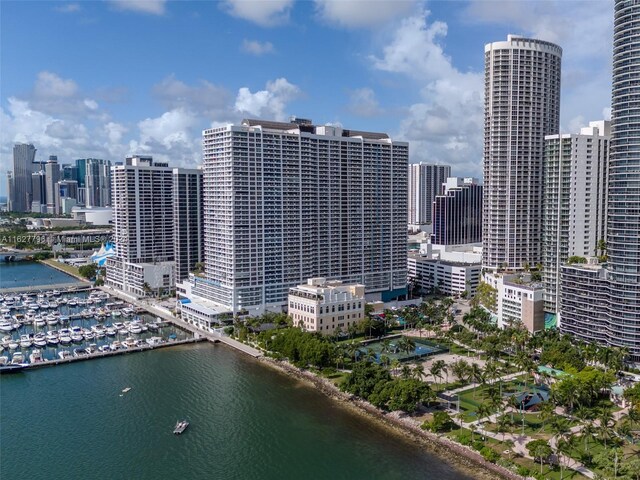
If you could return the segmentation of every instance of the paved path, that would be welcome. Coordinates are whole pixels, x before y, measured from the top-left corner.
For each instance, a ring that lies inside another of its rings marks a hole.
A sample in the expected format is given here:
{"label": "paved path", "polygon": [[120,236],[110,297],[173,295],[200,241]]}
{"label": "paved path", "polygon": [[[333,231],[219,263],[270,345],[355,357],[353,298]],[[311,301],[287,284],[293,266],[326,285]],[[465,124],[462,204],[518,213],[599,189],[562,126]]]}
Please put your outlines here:
{"label": "paved path", "polygon": [[[513,452],[528,458],[532,459],[526,446],[533,438],[521,433],[506,433],[491,432],[484,429],[482,424],[487,423],[497,423],[497,419],[503,412],[498,412],[483,419],[478,419],[467,423],[458,418],[455,422],[462,427],[471,430],[479,426],[479,431],[483,435],[499,441],[511,441],[514,445],[510,448]],[[595,478],[595,473],[589,469],[583,464],[572,458],[562,454],[555,455],[557,460],[563,464],[566,468],[576,471],[588,478]],[[554,435],[549,441],[551,447],[555,452],[557,440]],[[582,424],[571,428],[572,433],[577,433],[583,428]],[[506,408],[504,415],[512,413],[521,413],[513,408]]]}
{"label": "paved path", "polygon": [[[482,386],[482,384],[476,383],[473,383],[457,388],[453,390],[445,391],[441,392],[442,394],[447,395],[454,395],[460,392],[472,389],[476,387]],[[494,384],[500,381],[508,381],[522,375],[527,374],[523,370],[522,372],[518,372],[506,375],[499,378],[491,382],[487,382],[487,384]]]}

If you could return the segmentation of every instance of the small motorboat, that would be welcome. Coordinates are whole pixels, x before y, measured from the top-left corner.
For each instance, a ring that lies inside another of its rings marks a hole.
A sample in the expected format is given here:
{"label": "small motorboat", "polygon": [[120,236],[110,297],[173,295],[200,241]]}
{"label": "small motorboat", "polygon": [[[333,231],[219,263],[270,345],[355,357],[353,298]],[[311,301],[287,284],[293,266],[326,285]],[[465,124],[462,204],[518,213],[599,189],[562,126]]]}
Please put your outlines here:
{"label": "small motorboat", "polygon": [[43,361],[43,358],[40,350],[38,349],[33,349],[30,355],[29,354],[29,359],[32,364],[34,363],[38,363]]}
{"label": "small motorboat", "polygon": [[63,350],[58,353],[59,358],[63,360],[73,357],[70,351],[66,350]]}
{"label": "small motorboat", "polygon": [[178,421],[175,426],[174,429],[173,433],[177,435],[179,435],[183,433],[189,425],[189,422],[185,420],[181,420],[183,421]]}

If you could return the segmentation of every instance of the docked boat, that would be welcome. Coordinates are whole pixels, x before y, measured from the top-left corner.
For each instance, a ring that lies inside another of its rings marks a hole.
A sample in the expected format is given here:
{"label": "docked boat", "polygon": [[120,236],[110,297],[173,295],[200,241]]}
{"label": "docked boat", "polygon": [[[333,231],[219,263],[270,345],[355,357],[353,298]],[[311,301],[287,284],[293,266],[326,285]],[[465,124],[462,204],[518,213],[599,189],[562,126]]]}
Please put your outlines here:
{"label": "docked boat", "polygon": [[183,421],[178,421],[175,426],[174,429],[173,433],[177,435],[179,435],[183,433],[187,428],[189,426],[189,422],[185,420],[181,420]]}
{"label": "docked boat", "polygon": [[46,338],[46,342],[52,345],[57,345],[61,342],[58,336],[55,332],[51,331],[50,330],[47,334]]}
{"label": "docked boat", "polygon": [[33,340],[33,344],[37,347],[46,347],[47,343],[47,338],[43,333],[39,333],[34,335]]}
{"label": "docked boat", "polygon": [[74,357],[79,357],[88,355],[88,352],[83,348],[76,348],[78,349],[74,349],[73,352]]}
{"label": "docked boat", "polygon": [[9,340],[8,346],[10,350],[17,350],[20,345],[18,341],[14,339],[13,338],[10,342]]}
{"label": "docked boat", "polygon": [[5,356],[0,356],[0,366],[3,366],[8,364],[9,362],[9,357]]}
{"label": "docked boat", "polygon": [[40,350],[38,349],[33,349],[30,355],[29,354],[29,359],[31,364],[38,363],[43,361],[43,358]]}
{"label": "docked boat", "polygon": [[110,348],[112,351],[116,351],[122,348],[122,345],[120,341],[115,341],[111,343]]}
{"label": "docked boat", "polygon": [[70,351],[66,350],[63,350],[58,353],[59,358],[63,360],[66,359],[70,358],[73,356]]}
{"label": "docked boat", "polygon": [[24,363],[24,356],[22,352],[15,352],[12,357],[11,364],[14,365],[19,365]]}
{"label": "docked boat", "polygon": [[98,351],[102,353],[106,353],[111,351],[111,347],[110,346],[105,344],[98,347]]}
{"label": "docked boat", "polygon": [[33,338],[32,336],[27,334],[24,334],[20,336],[20,347],[23,348],[29,348],[32,346],[33,342]]}
{"label": "docked boat", "polygon": [[68,344],[72,342],[71,333],[70,329],[64,328],[59,330],[58,335],[58,336],[60,343],[64,344]]}
{"label": "docked boat", "polygon": [[110,326],[106,328],[106,335],[110,336],[114,336],[117,334],[117,330],[114,327]]}
{"label": "docked boat", "polygon": [[46,321],[44,318],[37,316],[33,321],[33,325],[36,327],[42,327],[46,325]]}
{"label": "docked boat", "polygon": [[13,330],[14,329],[13,325],[10,321],[2,320],[4,321],[0,321],[0,331],[9,332]]}

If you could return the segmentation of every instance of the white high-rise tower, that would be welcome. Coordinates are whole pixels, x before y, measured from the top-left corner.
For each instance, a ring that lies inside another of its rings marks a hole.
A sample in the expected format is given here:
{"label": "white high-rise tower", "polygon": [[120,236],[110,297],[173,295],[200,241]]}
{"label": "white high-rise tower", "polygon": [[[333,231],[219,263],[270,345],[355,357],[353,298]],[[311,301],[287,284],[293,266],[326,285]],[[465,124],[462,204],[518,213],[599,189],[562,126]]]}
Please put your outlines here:
{"label": "white high-rise tower", "polygon": [[545,135],[558,134],[559,125],[561,60],[562,50],[559,46],[545,41],[509,35],[507,40],[485,45],[485,123],[484,156],[483,247],[483,266],[493,270],[500,268],[521,269],[527,264],[534,266],[541,261],[542,191],[543,184],[542,173]]}

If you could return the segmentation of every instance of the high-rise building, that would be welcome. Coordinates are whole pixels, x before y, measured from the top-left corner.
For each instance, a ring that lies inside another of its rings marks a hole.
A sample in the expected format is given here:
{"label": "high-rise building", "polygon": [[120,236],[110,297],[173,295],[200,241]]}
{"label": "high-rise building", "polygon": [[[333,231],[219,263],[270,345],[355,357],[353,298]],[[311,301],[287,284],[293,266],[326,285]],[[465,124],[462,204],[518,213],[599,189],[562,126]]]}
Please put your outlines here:
{"label": "high-rise building", "polygon": [[188,274],[194,270],[197,264],[203,261],[203,237],[204,227],[202,198],[203,200],[203,177],[201,169],[193,169],[173,168],[173,204],[174,226],[174,239],[176,270],[176,280],[179,281],[188,278]]}
{"label": "high-rise building", "polygon": [[14,166],[12,180],[13,191],[10,201],[12,211],[21,212],[30,212],[32,199],[32,174],[35,170],[34,165],[36,149],[32,144],[19,143],[14,145],[13,152],[13,156]]}
{"label": "high-rise building", "polygon": [[419,163],[408,165],[408,224],[413,225],[432,224],[433,216],[432,210],[434,198],[442,193],[442,186],[446,179],[451,176],[451,167],[446,165],[438,165]]}
{"label": "high-rise building", "polygon": [[542,190],[542,166],[544,155],[544,136],[559,132],[560,86],[562,48],[546,41],[509,35],[506,40],[485,45],[485,107],[483,225],[483,265],[492,271],[500,268],[521,269],[527,264],[534,265],[541,261]]}
{"label": "high-rise building", "polygon": [[12,204],[12,203],[14,196],[14,183],[13,172],[11,171],[7,171],[7,211],[13,211]]}
{"label": "high-rise building", "polygon": [[78,182],[74,180],[61,180],[55,184],[55,203],[58,209],[57,213],[66,214],[71,213],[71,208],[77,204],[78,190]]}
{"label": "high-rise building", "polygon": [[320,277],[364,284],[369,297],[391,299],[406,293],[407,271],[407,243],[406,228],[408,143],[391,141],[387,134],[349,130],[338,127],[313,125],[310,121],[293,118],[291,123],[244,119],[243,124],[210,129],[203,131],[204,169],[204,276],[191,276],[193,296],[210,300],[234,312],[249,311],[254,314],[269,308],[281,308],[286,306],[289,289],[311,278]]}
{"label": "high-rise building", "polygon": [[60,179],[60,168],[55,155],[50,155],[45,167],[46,177],[46,197],[47,213],[51,214],[60,213],[56,203],[56,185]]}
{"label": "high-rise building", "polygon": [[435,197],[433,204],[433,232],[430,243],[440,245],[456,245],[478,243],[482,242],[482,193],[483,187],[479,185],[477,179],[467,178],[449,177],[443,185],[443,193]]}
{"label": "high-rise building", "polygon": [[62,172],[62,180],[72,180],[77,181],[78,177],[77,170],[77,166],[75,165],[68,164],[64,164],[61,166]]}
{"label": "high-rise building", "polygon": [[111,174],[110,172],[111,162],[107,160],[88,158],[85,162],[85,178],[84,182],[85,194],[85,205],[88,207],[103,207],[111,205]]}
{"label": "high-rise building", "polygon": [[44,170],[40,170],[32,173],[32,194],[31,213],[47,213],[47,201],[46,178],[46,174]]}
{"label": "high-rise building", "polygon": [[125,164],[112,167],[113,207],[114,234],[116,255],[107,260],[107,274],[105,284],[135,296],[161,295],[169,293],[175,288],[173,189],[173,171],[166,163],[154,162],[152,157],[135,156],[127,158]]}
{"label": "high-rise building", "polygon": [[640,121],[636,114],[636,99],[640,97],[640,25],[636,20],[640,15],[640,2],[625,0],[616,0],[614,9],[613,75],[610,153],[608,183],[607,236],[607,265],[589,265],[582,267],[575,265],[561,266],[561,293],[560,298],[561,330],[586,341],[596,340],[605,345],[627,347],[633,361],[640,361]]}
{"label": "high-rise building", "polygon": [[607,175],[609,155],[610,122],[606,121],[589,122],[589,127],[582,128],[579,134],[558,134],[545,137],[544,181],[543,244],[543,278],[545,286],[545,311],[552,313],[558,313],[557,296],[559,285],[559,268],[571,257],[587,257],[596,255],[599,245],[606,240]]}

